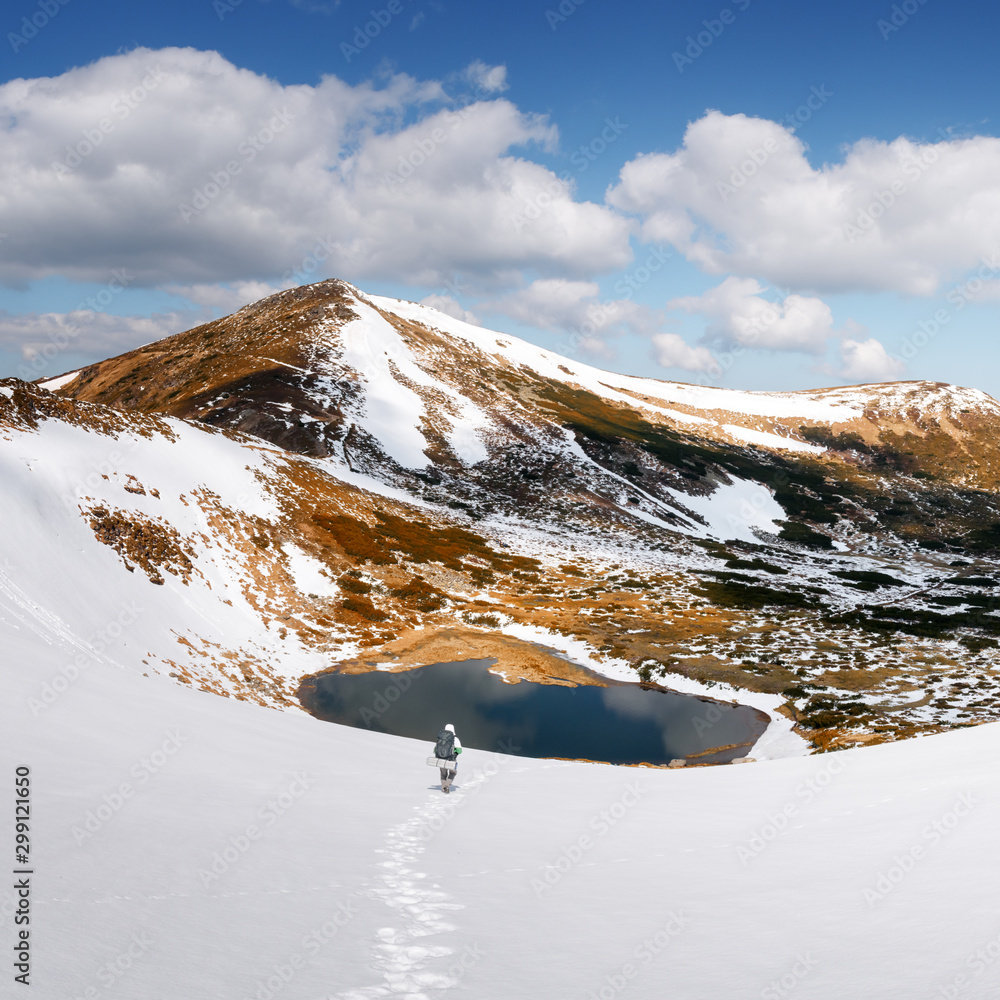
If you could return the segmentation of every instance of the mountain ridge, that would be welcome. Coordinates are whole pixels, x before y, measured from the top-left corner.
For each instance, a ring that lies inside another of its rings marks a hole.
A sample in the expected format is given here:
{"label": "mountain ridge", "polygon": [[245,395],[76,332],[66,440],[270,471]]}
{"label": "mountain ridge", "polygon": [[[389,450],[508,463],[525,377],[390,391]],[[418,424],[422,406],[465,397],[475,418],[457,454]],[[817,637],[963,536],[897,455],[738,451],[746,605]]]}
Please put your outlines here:
{"label": "mountain ridge", "polygon": [[[202,558],[219,564],[226,546],[241,549],[237,580],[269,637],[247,664],[251,677],[270,656],[286,665],[254,688],[213,652],[198,680],[212,688],[212,670],[223,672],[225,690],[275,705],[290,702],[297,677],[288,642],[302,647],[312,668],[414,665],[461,645],[541,673],[565,670],[543,647],[614,675],[757,701],[818,747],[892,739],[993,718],[1000,700],[990,678],[1000,627],[993,596],[1000,540],[997,458],[992,442],[1000,405],[979,391],[922,382],[778,393],[750,393],[614,375],[415,304],[366,295],[333,279],[278,293],[219,320],[34,386],[7,381],[20,406],[72,424],[74,405],[114,422],[165,420],[167,427],[201,428],[266,461],[259,486],[271,499],[270,515],[245,518],[237,496],[219,508],[220,484],[198,486],[203,550],[185,548],[194,572]],[[84,506],[95,542],[127,554],[154,530],[126,507],[124,496],[90,498]],[[191,540],[192,525],[176,520],[161,527],[160,558]],[[187,650],[169,658],[188,672],[206,657]],[[168,587],[183,587],[166,566],[158,572]],[[128,483],[126,462],[109,478]]]}

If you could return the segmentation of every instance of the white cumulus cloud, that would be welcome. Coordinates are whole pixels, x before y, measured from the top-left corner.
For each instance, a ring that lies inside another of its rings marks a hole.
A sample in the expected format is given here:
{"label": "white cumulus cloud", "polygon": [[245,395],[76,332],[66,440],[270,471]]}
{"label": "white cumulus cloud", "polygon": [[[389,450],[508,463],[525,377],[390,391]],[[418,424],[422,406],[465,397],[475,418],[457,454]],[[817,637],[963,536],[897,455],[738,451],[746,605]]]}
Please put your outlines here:
{"label": "white cumulus cloud", "polygon": [[466,74],[488,97],[465,107],[452,102],[441,83],[397,74],[352,86],[330,75],[315,85],[285,85],[232,64],[216,52],[136,49],[51,78],[17,79],[0,86],[0,115],[4,122],[4,154],[0,164],[0,228],[9,236],[0,243],[0,282],[21,283],[55,274],[81,281],[106,281],[109,271],[128,265],[141,285],[263,281],[294,272],[320,240],[325,242],[323,273],[359,281],[373,279],[440,287],[459,273],[516,287],[522,274],[586,276],[628,264],[630,222],[606,206],[575,200],[572,186],[524,155],[531,147],[552,148],[558,133],[545,117],[529,114],[495,95],[506,86],[505,69],[474,62]]}
{"label": "white cumulus cloud", "polygon": [[506,65],[489,66],[478,59],[468,66],[464,74],[467,79],[482,92],[489,93],[501,92],[508,89],[506,77]]}
{"label": "white cumulus cloud", "polygon": [[664,312],[628,299],[601,300],[598,283],[561,279],[538,279],[525,288],[483,305],[526,325],[571,334],[571,348],[606,358],[613,358],[612,339],[627,332],[648,338],[652,348],[651,355],[661,367],[700,372],[716,371],[719,367],[708,348],[691,346],[678,334],[664,331],[667,322]]}
{"label": "white cumulus cloud", "polygon": [[229,284],[215,284],[167,285],[164,290],[182,297],[195,304],[226,313],[232,312],[282,290],[291,284],[280,286],[258,281],[242,281]]}
{"label": "white cumulus cloud", "polygon": [[719,369],[718,364],[706,347],[692,347],[680,335],[673,333],[661,333],[652,335],[653,356],[657,363],[664,368],[677,368],[687,371],[716,373]]}
{"label": "white cumulus cloud", "polygon": [[846,338],[841,345],[842,366],[837,374],[842,378],[851,382],[878,382],[898,379],[904,370],[906,364],[901,360],[890,356],[882,344],[876,339],[872,338],[862,341]]}
{"label": "white cumulus cloud", "polygon": [[764,288],[756,279],[731,277],[702,295],[676,298],[667,303],[667,308],[705,316],[709,321],[703,338],[705,342],[765,349],[821,353],[825,348],[826,341],[833,333],[833,318],[829,306],[819,298],[790,294],[777,304],[763,297]]}
{"label": "white cumulus cloud", "polygon": [[778,123],[741,114],[728,115],[712,110],[686,128],[683,145],[675,152],[642,154],[624,165],[617,184],[608,192],[608,203],[639,218],[644,240],[671,244],[710,274],[754,275],[781,287],[822,292],[894,290],[917,295],[931,295],[945,282],[979,266],[981,259],[995,253],[1000,242],[1000,139],[987,136],[924,143],[901,137],[889,142],[864,139],[847,147],[840,162],[811,166],[803,142]]}
{"label": "white cumulus cloud", "polygon": [[113,356],[193,327],[211,317],[189,310],[149,316],[119,315],[83,309],[66,313],[36,312],[13,314],[0,310],[0,348],[19,352],[23,362],[18,371],[19,376],[28,380],[58,371],[65,367],[59,359],[67,353],[88,354],[96,358]]}
{"label": "white cumulus cloud", "polygon": [[626,332],[649,335],[663,326],[663,314],[628,299],[601,300],[597,282],[552,278],[536,280],[526,287],[497,300],[483,304],[488,308],[508,316],[528,326],[573,334],[575,346],[590,353],[609,356],[608,339]]}

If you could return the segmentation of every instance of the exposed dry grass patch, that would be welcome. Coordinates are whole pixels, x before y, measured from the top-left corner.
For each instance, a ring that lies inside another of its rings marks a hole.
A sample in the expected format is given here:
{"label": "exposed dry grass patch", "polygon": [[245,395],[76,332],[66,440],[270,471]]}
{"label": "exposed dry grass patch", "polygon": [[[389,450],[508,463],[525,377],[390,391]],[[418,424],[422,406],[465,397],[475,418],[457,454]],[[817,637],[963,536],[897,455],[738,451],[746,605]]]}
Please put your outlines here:
{"label": "exposed dry grass patch", "polygon": [[97,539],[117,552],[130,572],[138,565],[154,584],[162,585],[164,581],[161,569],[181,578],[185,584],[189,583],[193,568],[191,560],[184,550],[179,533],[169,524],[104,506],[97,506],[83,511]]}
{"label": "exposed dry grass patch", "polygon": [[496,659],[496,669],[503,672],[511,680],[524,679],[542,683],[557,682],[606,686],[606,681],[597,675],[550,652],[541,646],[512,636],[455,626],[431,629],[406,630],[401,636],[362,658],[342,661],[332,665],[330,669],[348,673],[360,673],[370,671],[373,663],[392,664],[391,671],[400,671],[436,662],[451,662],[475,659]]}

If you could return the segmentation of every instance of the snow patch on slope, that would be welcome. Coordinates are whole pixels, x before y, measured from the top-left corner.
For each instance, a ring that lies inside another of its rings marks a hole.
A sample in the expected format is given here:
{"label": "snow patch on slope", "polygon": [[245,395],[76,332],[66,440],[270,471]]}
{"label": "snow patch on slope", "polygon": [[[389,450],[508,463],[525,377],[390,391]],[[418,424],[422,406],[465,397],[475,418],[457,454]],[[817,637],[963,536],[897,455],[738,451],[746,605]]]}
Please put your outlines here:
{"label": "snow patch on slope", "polygon": [[75,379],[78,375],[80,371],[76,371],[45,381],[40,383],[41,387],[49,391],[56,391]]}
{"label": "snow patch on slope", "polygon": [[304,594],[315,594],[322,597],[337,597],[340,592],[336,584],[329,576],[324,565],[317,559],[294,544],[287,544],[281,547],[286,557],[289,569],[299,591]]}
{"label": "snow patch on slope", "polygon": [[[417,303],[372,296],[372,300],[382,309],[467,340],[486,353],[501,356],[516,366],[523,365],[542,376],[577,383],[604,398],[657,412],[663,412],[659,406],[635,399],[634,393],[670,404],[680,404],[707,411],[719,410],[743,415],[784,418],[794,417],[827,423],[844,422],[864,415],[864,405],[858,398],[842,393],[749,392],[658,380],[610,373],[564,357],[511,336],[486,330]],[[664,414],[687,423],[707,423],[706,418],[673,411]]]}
{"label": "snow patch on slope", "polygon": [[755,482],[733,477],[730,483],[719,483],[710,495],[701,496],[671,491],[679,503],[703,519],[705,527],[698,525],[692,533],[703,537],[711,536],[723,541],[731,539],[753,542],[760,541],[754,530],[775,533],[776,522],[786,518],[786,513],[767,488]]}
{"label": "snow patch on slope", "polygon": [[433,415],[439,420],[444,419],[452,426],[446,436],[453,451],[466,464],[474,464],[485,459],[489,454],[479,433],[492,425],[481,409],[454,389],[428,374],[417,363],[398,332],[375,309],[361,298],[353,302],[359,318],[346,323],[339,331],[345,350],[343,361],[360,375],[366,383],[367,404],[364,411],[351,414],[381,445],[398,464],[406,468],[422,468],[429,463],[424,453],[429,444],[421,429],[428,407],[420,394],[397,379],[393,369],[410,382],[447,397],[459,415],[452,417],[438,411]]}
{"label": "snow patch on slope", "polygon": [[345,350],[343,361],[358,373],[367,383],[367,404],[364,411],[351,414],[380,444],[389,456],[404,468],[420,468],[429,464],[426,454],[427,442],[419,428],[423,412],[423,402],[415,391],[399,383],[393,376],[389,362],[399,357],[405,350],[396,331],[373,310],[359,302],[355,304],[361,315],[341,328],[340,332]]}
{"label": "snow patch on slope", "polygon": [[782,437],[772,433],[758,431],[733,424],[723,424],[722,429],[735,438],[751,444],[776,449],[822,454],[825,450],[823,447],[794,439]]}
{"label": "snow patch on slope", "polygon": [[[177,420],[167,420],[170,434],[121,432],[116,439],[58,420],[48,420],[40,431],[13,430],[0,451],[0,508],[4,513],[3,571],[0,575],[0,618],[22,634],[35,633],[38,643],[71,648],[76,670],[85,670],[97,662],[128,663],[132,670],[167,670],[179,660],[198,672],[203,656],[212,682],[230,690],[225,674],[208,667],[217,650],[230,649],[236,636],[241,649],[269,664],[275,675],[291,680],[324,665],[323,657],[290,640],[282,642],[272,635],[247,592],[246,554],[238,552],[211,520],[225,508],[267,519],[278,516],[277,502],[267,487],[271,449],[241,444],[225,435]],[[193,568],[188,582],[165,570],[162,585],[154,585],[139,566],[129,573],[119,553],[96,538],[85,512],[99,506],[154,526],[165,524],[176,529]],[[256,567],[266,577],[269,556],[260,555]],[[46,677],[39,677],[33,696],[41,701]]]}
{"label": "snow patch on slope", "polygon": [[903,412],[917,405],[924,413],[931,412],[937,414],[952,413],[966,409],[984,411],[996,414],[1000,411],[1000,403],[982,390],[943,383],[923,381],[914,381],[849,387],[841,391],[864,400],[867,406],[877,411]]}

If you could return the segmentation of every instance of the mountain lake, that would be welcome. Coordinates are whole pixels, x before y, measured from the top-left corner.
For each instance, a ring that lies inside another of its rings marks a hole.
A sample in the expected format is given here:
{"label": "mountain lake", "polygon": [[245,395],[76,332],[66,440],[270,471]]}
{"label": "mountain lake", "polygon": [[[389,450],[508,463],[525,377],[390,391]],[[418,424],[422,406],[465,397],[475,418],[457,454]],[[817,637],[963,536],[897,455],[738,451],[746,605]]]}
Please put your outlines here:
{"label": "mountain lake", "polygon": [[600,677],[601,685],[545,684],[522,680],[511,684],[489,670],[493,660],[469,660],[432,664],[404,671],[328,672],[304,678],[296,695],[306,709],[321,720],[425,741],[430,755],[438,730],[452,722],[464,747],[542,758],[580,759],[618,764],[668,764],[672,759],[686,759],[689,765],[725,763],[745,755],[767,727],[770,718],[758,709]]}

